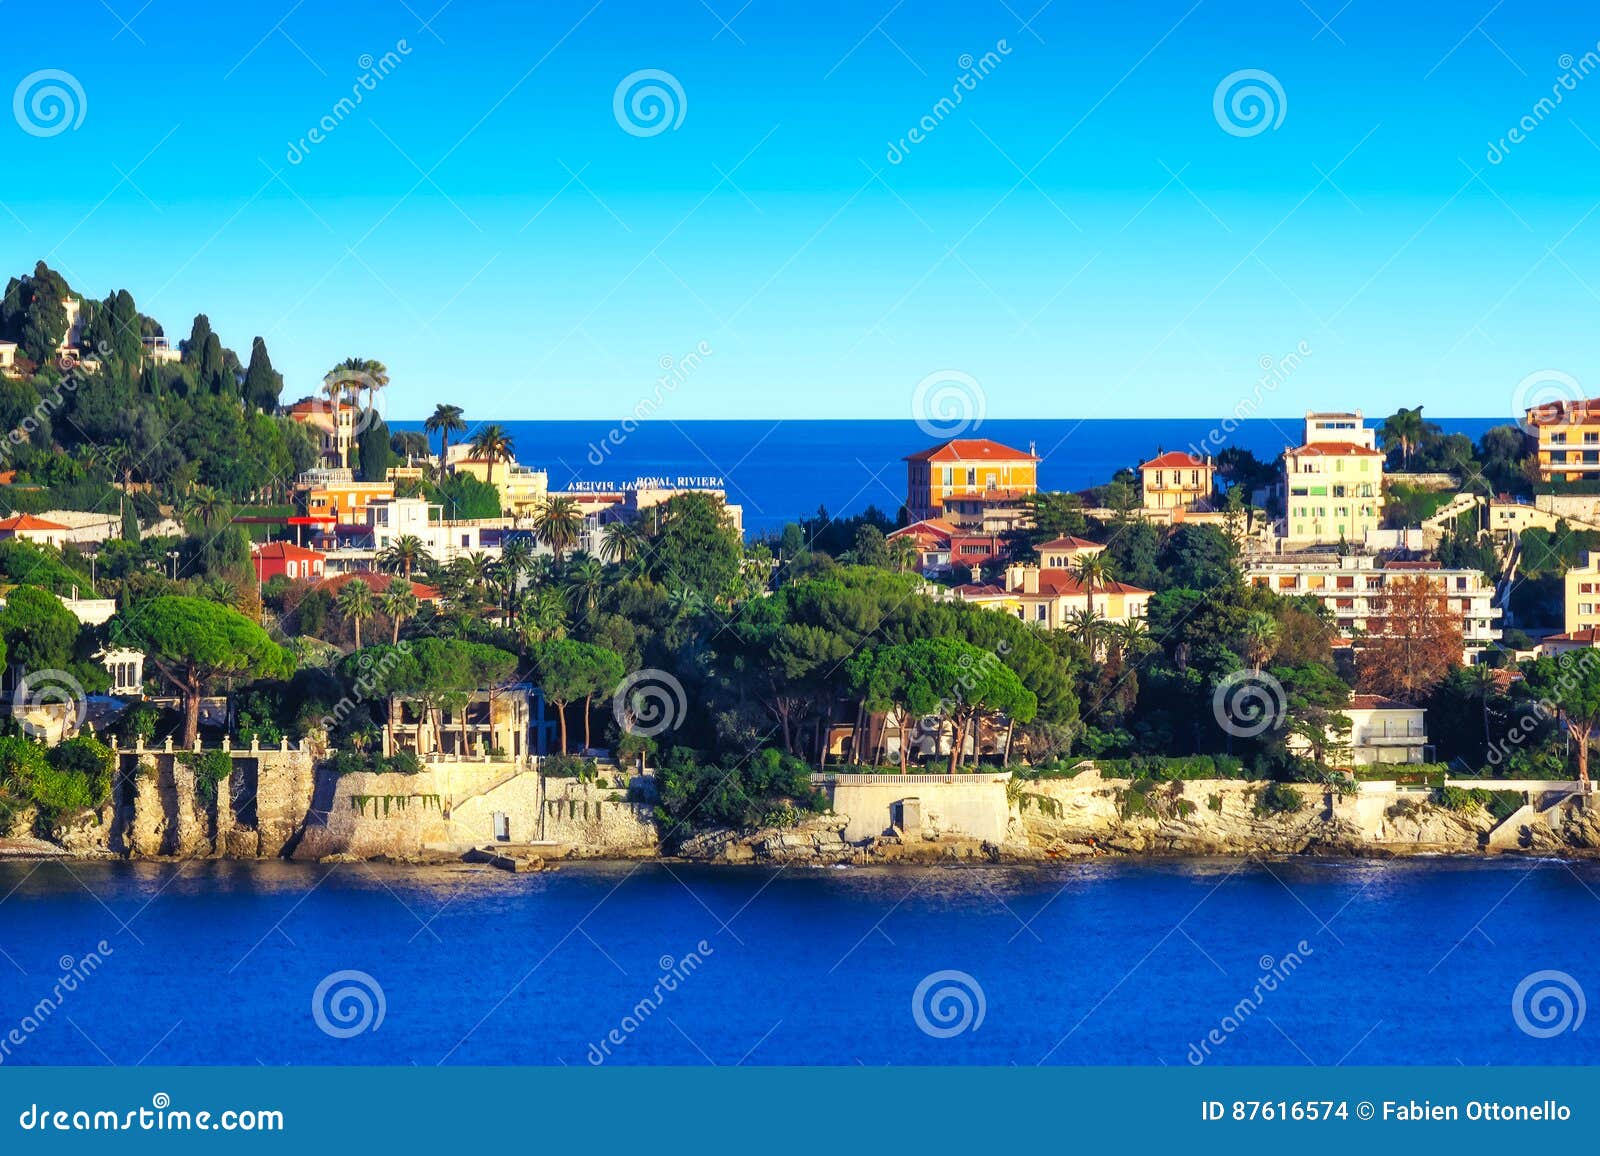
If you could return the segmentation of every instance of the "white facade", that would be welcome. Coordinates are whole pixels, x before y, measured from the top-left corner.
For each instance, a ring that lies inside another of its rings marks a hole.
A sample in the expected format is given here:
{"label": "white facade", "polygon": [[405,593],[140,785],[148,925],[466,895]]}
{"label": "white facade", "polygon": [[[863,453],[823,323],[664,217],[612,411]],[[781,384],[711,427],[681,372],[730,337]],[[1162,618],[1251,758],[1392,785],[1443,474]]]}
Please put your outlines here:
{"label": "white facade", "polygon": [[1475,652],[1500,640],[1502,609],[1493,604],[1494,590],[1481,570],[1446,568],[1433,564],[1392,564],[1382,568],[1371,555],[1250,558],[1244,565],[1245,580],[1287,597],[1314,596],[1331,611],[1340,635],[1348,637],[1367,629],[1373,600],[1382,599],[1386,583],[1401,579],[1423,578],[1447,600],[1448,609],[1461,617],[1466,661],[1470,662]]}

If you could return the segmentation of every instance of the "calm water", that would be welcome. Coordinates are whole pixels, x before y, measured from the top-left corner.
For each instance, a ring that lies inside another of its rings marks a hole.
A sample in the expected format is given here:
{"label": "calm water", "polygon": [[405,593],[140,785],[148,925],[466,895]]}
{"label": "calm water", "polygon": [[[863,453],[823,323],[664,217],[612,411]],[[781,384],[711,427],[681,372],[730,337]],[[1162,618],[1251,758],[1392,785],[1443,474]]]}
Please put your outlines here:
{"label": "calm water", "polygon": [[[587,864],[533,877],[491,871],[232,863],[0,865],[0,1039],[17,1023],[28,1033],[6,1064],[584,1064],[592,1046],[618,1028],[609,1063],[1185,1064],[1191,1048],[1252,994],[1264,968],[1283,972],[1297,948],[1303,960],[1214,1051],[1217,1063],[1575,1064],[1600,1062],[1596,1026],[1537,1040],[1516,1027],[1511,994],[1529,973],[1554,969],[1599,994],[1600,864],[1409,862],[1107,864],[1030,868],[785,871]],[[323,977],[346,969],[368,973],[385,994],[382,1026],[342,1040],[320,1030],[311,1006]],[[913,992],[927,975],[962,971],[983,991],[982,1024],[946,1039],[924,1033],[912,1013]],[[80,959],[103,938],[113,951],[42,1025],[23,1022],[54,985],[64,956]],[[700,963],[640,1024],[624,1018],[704,940]]]}
{"label": "calm water", "polygon": [[[521,463],[548,469],[552,488],[626,482],[640,476],[676,478],[712,475],[725,479],[731,501],[743,504],[745,526],[752,534],[781,528],[786,521],[814,514],[820,504],[834,514],[855,513],[872,503],[894,516],[904,499],[905,456],[937,442],[910,421],[675,421],[659,419],[644,422],[608,453],[591,455],[591,447],[604,447],[613,422],[515,421],[505,423]],[[1117,469],[1135,466],[1161,449],[1203,448],[1217,421],[1196,419],[988,420],[965,436],[984,436],[1021,449],[1033,444],[1041,456],[1040,485],[1048,489],[1079,489],[1108,481]],[[1227,441],[1269,460],[1302,437],[1303,421],[1252,419],[1243,421]],[[1439,419],[1442,428],[1474,437],[1506,419]],[[421,428],[418,422],[395,422],[395,428]]]}

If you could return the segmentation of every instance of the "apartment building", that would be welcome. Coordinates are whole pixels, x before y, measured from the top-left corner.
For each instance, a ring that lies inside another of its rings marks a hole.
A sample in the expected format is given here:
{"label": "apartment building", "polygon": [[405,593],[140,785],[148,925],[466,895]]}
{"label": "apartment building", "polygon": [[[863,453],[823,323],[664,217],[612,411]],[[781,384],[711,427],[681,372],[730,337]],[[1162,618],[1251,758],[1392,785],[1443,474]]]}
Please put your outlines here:
{"label": "apartment building", "polygon": [[[1031,450],[1024,452],[988,439],[954,439],[906,457],[907,469],[906,509],[912,521],[941,517],[968,528],[976,518],[976,529],[985,530],[984,520],[997,520],[1004,515],[988,513],[990,507],[1019,510],[1021,499],[1037,492],[1037,468],[1040,458]],[[946,510],[947,504],[954,499],[971,499],[961,511]]]}
{"label": "apartment building", "polygon": [[1246,581],[1287,597],[1312,596],[1320,600],[1332,614],[1341,638],[1348,642],[1359,634],[1377,629],[1381,619],[1386,584],[1401,578],[1423,578],[1446,599],[1450,611],[1461,616],[1465,662],[1472,662],[1476,652],[1500,640],[1502,609],[1493,604],[1494,588],[1479,569],[1446,568],[1435,562],[1381,562],[1371,555],[1339,556],[1320,554],[1291,558],[1282,556],[1251,558],[1243,565]]}
{"label": "apartment building", "polygon": [[1341,542],[1360,543],[1382,523],[1384,454],[1375,447],[1375,431],[1365,427],[1361,410],[1350,413],[1306,413],[1304,442],[1300,447],[1286,449],[1284,457],[1285,518],[1282,537],[1290,548]]}
{"label": "apartment building", "polygon": [[1556,401],[1531,408],[1525,412],[1523,426],[1534,442],[1538,476],[1541,481],[1576,481],[1600,477],[1600,399]]}

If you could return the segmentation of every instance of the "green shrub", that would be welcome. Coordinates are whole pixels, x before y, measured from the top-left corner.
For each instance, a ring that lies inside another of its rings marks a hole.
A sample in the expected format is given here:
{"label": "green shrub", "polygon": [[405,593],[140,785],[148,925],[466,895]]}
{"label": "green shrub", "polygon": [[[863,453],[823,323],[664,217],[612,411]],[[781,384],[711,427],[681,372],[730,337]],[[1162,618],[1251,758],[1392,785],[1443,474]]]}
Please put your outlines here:
{"label": "green shrub", "polygon": [[1290,785],[1272,781],[1257,793],[1254,810],[1257,815],[1281,815],[1297,813],[1304,808],[1306,801],[1302,794]]}
{"label": "green shrub", "polygon": [[540,772],[547,777],[564,778],[573,778],[582,781],[588,781],[597,777],[597,764],[593,759],[580,756],[558,753],[543,757],[539,763]]}
{"label": "green shrub", "polygon": [[218,786],[230,777],[232,770],[232,759],[229,754],[220,750],[210,750],[197,754],[187,752],[176,757],[194,772],[196,795],[207,803],[213,803],[217,800]]}

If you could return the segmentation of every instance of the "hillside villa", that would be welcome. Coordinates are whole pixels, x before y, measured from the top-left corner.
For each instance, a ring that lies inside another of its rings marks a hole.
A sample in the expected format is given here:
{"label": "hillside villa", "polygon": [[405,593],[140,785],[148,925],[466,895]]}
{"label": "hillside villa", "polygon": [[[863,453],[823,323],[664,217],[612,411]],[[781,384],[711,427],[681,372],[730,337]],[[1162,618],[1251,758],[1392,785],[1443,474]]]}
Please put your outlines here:
{"label": "hillside villa", "polygon": [[1382,518],[1384,454],[1375,447],[1375,431],[1364,426],[1361,410],[1350,413],[1306,413],[1304,445],[1284,450],[1285,517],[1282,536],[1290,547],[1347,542],[1361,544],[1370,532],[1379,529]]}
{"label": "hillside villa", "polygon": [[940,517],[964,529],[992,532],[1003,522],[1005,530],[1013,527],[1024,498],[1037,492],[1037,467],[1040,459],[1031,449],[1025,453],[989,439],[953,439],[907,457],[906,513],[913,522]]}

